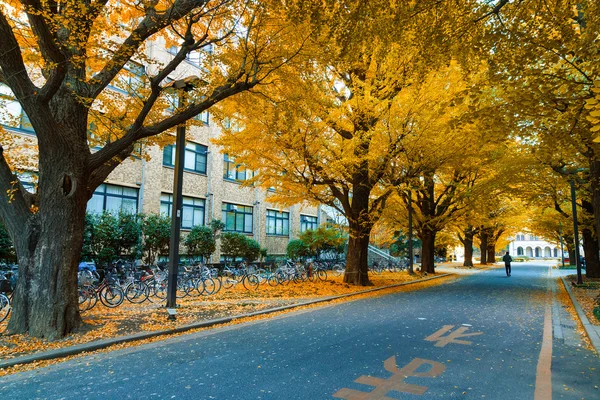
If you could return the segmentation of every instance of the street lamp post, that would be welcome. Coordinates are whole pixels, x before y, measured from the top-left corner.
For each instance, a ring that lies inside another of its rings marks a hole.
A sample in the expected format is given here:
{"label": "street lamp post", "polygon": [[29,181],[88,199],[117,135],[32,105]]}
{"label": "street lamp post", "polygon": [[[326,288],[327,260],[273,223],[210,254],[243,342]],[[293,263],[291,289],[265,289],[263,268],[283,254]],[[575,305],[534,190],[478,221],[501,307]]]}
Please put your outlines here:
{"label": "street lamp post", "polygon": [[559,223],[559,233],[561,249],[561,254],[562,268],[566,267],[565,266],[564,251],[564,247],[562,231],[562,223]]}
{"label": "street lamp post", "polygon": [[575,188],[574,179],[570,180],[571,193],[572,211],[574,230],[574,244],[575,254],[577,273],[577,284],[581,284],[583,283],[582,279],[581,266],[579,251],[579,237],[577,216],[576,201],[576,195]]}
{"label": "street lamp post", "polygon": [[[176,296],[179,254],[180,236],[182,213],[182,193],[183,173],[185,158],[185,142],[186,124],[185,122],[176,127],[176,156],[174,168],[172,210],[171,233],[169,247],[168,280],[166,308],[168,312],[168,320],[176,320]],[[169,86],[179,90],[178,106],[183,107],[186,103],[185,93],[193,88],[192,81],[193,77],[171,82]]]}

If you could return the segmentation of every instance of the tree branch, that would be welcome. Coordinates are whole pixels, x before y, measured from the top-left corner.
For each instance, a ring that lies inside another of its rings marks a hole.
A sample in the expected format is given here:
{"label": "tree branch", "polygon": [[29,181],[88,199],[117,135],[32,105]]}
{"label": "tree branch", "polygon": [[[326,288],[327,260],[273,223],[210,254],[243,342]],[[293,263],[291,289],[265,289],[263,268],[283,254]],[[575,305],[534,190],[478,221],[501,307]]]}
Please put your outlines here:
{"label": "tree branch", "polygon": [[8,84],[18,100],[23,105],[31,103],[31,101],[25,101],[37,93],[38,89],[32,82],[27,72],[19,45],[11,27],[4,13],[0,10],[0,36],[3,40],[0,40],[0,67],[3,77],[3,81]]}
{"label": "tree branch", "polygon": [[16,175],[13,173],[4,156],[4,149],[0,144],[0,216],[6,225],[11,233],[19,232],[23,229],[30,214],[29,207],[34,202],[34,196],[27,192],[23,187]]}

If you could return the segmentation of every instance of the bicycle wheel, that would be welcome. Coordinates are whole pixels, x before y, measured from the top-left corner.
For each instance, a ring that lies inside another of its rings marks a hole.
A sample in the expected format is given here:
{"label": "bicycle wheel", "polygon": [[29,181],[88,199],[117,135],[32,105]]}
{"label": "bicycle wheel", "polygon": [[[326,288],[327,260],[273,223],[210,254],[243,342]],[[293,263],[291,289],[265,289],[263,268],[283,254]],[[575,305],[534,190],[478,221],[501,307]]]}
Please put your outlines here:
{"label": "bicycle wheel", "polygon": [[125,297],[123,291],[121,287],[115,284],[111,284],[105,286],[100,290],[99,297],[102,304],[107,307],[112,308],[119,306],[123,301]]}
{"label": "bicycle wheel", "polygon": [[91,309],[97,304],[98,298],[95,290],[93,286],[89,285],[85,285],[78,288],[79,304],[79,308],[80,312],[84,312]]}
{"label": "bicycle wheel", "polygon": [[257,289],[260,283],[259,279],[255,274],[245,275],[242,282],[244,287],[248,290],[253,290]]}
{"label": "bicycle wheel", "polygon": [[147,285],[144,282],[138,281],[137,282],[133,282],[128,285],[125,290],[125,296],[129,302],[136,304],[142,303],[148,299],[149,294],[149,290]]}
{"label": "bicycle wheel", "polygon": [[343,266],[339,265],[335,265],[332,270],[335,277],[336,276],[340,276],[345,272],[345,268]]}
{"label": "bicycle wheel", "polygon": [[221,290],[222,284],[223,286],[222,281],[220,277],[215,276],[210,278],[211,279],[212,279],[215,285],[214,288],[213,294],[216,294]]}
{"label": "bicycle wheel", "polygon": [[162,300],[166,299],[167,295],[167,284],[166,280],[162,280],[160,281],[156,281],[152,282],[149,286],[149,297],[155,297],[158,299]]}
{"label": "bicycle wheel", "polygon": [[327,272],[324,270],[319,270],[315,272],[319,280],[324,281],[328,280],[327,279]]}
{"label": "bicycle wheel", "polygon": [[204,296],[208,296],[214,294],[215,292],[216,284],[214,280],[210,278],[204,278],[200,281],[202,282],[203,289],[201,293],[199,289],[200,294]]}
{"label": "bicycle wheel", "polygon": [[0,293],[0,322],[4,321],[8,316],[10,312],[11,308],[10,302],[8,297],[5,295]]}
{"label": "bicycle wheel", "polygon": [[268,285],[274,287],[280,284],[280,283],[276,275],[270,275],[267,280]]}
{"label": "bicycle wheel", "polygon": [[194,282],[191,279],[187,278],[180,278],[177,282],[177,286],[176,297],[179,298],[183,298],[189,295],[195,288]]}

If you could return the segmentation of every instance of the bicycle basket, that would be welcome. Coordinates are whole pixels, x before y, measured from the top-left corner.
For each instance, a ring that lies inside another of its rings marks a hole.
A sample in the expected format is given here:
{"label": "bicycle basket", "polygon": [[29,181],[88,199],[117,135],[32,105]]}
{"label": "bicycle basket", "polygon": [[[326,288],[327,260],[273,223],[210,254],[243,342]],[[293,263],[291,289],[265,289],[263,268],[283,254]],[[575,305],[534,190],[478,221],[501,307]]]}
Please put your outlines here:
{"label": "bicycle basket", "polygon": [[8,280],[4,279],[2,280],[0,280],[0,293],[7,293],[12,292],[12,288],[10,283]]}

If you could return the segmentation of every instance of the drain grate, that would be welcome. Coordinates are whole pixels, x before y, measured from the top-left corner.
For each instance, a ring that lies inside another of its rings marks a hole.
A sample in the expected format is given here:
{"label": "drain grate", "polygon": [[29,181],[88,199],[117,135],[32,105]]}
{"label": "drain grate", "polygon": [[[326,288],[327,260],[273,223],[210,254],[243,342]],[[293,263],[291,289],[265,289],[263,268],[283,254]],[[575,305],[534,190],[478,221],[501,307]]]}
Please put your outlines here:
{"label": "drain grate", "polygon": [[571,329],[575,329],[575,326],[573,325],[560,324],[561,327],[564,328]]}

